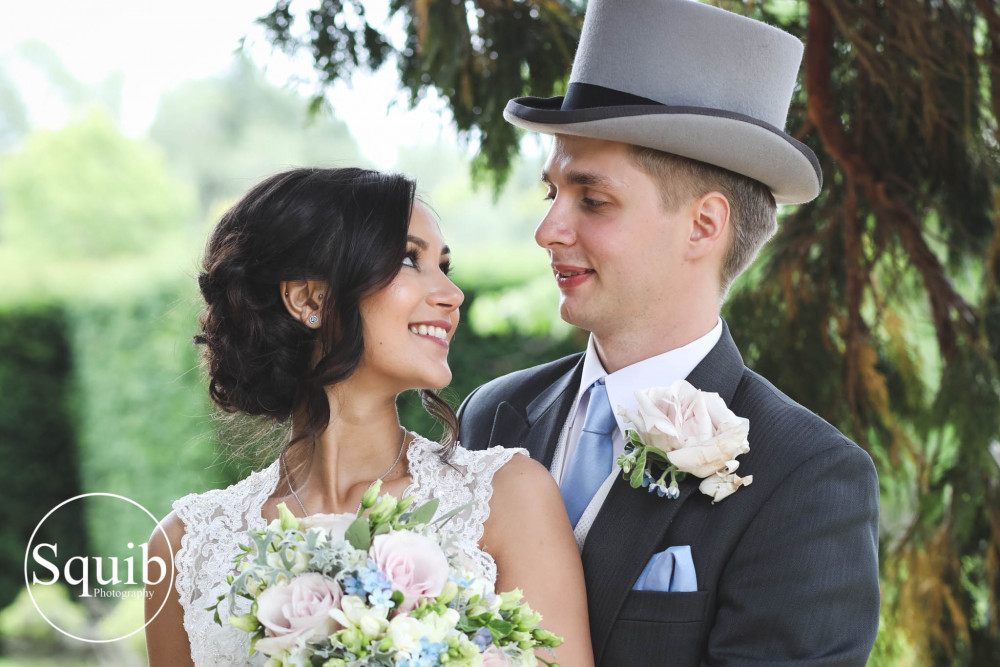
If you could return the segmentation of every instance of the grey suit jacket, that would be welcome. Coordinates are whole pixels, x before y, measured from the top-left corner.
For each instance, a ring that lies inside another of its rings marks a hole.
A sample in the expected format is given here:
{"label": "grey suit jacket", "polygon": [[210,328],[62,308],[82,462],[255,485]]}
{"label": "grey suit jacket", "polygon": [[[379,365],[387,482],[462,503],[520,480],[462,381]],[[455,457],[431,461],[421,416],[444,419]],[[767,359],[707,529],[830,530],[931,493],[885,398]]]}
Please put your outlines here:
{"label": "grey suit jacket", "polygon": [[[879,619],[878,546],[878,483],[871,457],[824,420],[792,401],[763,378],[746,368],[726,325],[720,341],[687,378],[696,388],[718,393],[736,414],[750,419],[749,453],[740,456],[740,475],[753,474],[753,483],[717,504],[697,490],[699,480],[690,476],[680,484],[681,497],[669,501],[617,479],[590,531],[582,555],[596,665],[788,665],[831,666],[864,665],[874,642]],[[582,354],[498,378],[472,392],[460,409],[460,438],[467,448],[524,447],[540,462],[550,467],[558,436],[572,405],[582,369]],[[690,545],[700,587],[697,592],[673,593],[631,590],[644,566],[654,554],[675,545]]]}

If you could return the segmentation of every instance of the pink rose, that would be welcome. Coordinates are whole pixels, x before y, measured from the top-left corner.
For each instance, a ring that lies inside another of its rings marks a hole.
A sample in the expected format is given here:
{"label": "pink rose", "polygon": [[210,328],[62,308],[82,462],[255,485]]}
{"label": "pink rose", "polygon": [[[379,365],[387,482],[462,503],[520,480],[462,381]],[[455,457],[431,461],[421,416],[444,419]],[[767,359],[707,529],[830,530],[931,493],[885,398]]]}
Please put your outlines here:
{"label": "pink rose", "polygon": [[392,589],[403,593],[404,600],[400,607],[401,612],[412,610],[421,599],[437,597],[448,580],[449,568],[445,554],[437,543],[432,539],[414,532],[401,531],[380,535],[374,538],[370,553],[377,567],[383,571],[392,582]]}
{"label": "pink rose", "polygon": [[482,655],[483,658],[482,667],[508,667],[509,663],[506,657],[500,649],[495,645],[490,645]]}
{"label": "pink rose", "polygon": [[340,626],[329,616],[329,611],[339,608],[341,594],[339,585],[334,581],[318,573],[307,573],[296,576],[288,583],[279,583],[264,590],[257,599],[258,609],[257,618],[266,629],[266,636],[258,641],[255,646],[256,650],[269,656],[296,645],[300,638],[307,641],[324,637],[335,631]]}
{"label": "pink rose", "polygon": [[624,421],[631,422],[646,445],[656,447],[666,452],[669,461],[681,471],[703,478],[724,469],[739,455],[749,451],[748,439],[749,421],[734,414],[717,393],[702,392],[683,379],[668,387],[653,387],[635,392],[637,403],[636,413],[624,408],[620,411]]}
{"label": "pink rose", "polygon": [[298,519],[300,531],[305,532],[311,528],[317,528],[326,532],[332,542],[338,542],[344,540],[346,532],[349,527],[358,517],[354,514],[316,514]]}

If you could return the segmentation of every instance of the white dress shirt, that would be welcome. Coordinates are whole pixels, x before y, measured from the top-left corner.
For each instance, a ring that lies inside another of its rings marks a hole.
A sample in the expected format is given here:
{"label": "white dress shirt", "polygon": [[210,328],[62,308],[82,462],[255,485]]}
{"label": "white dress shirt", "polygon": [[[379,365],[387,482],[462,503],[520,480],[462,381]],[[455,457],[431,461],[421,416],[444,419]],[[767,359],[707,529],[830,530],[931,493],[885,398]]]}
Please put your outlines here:
{"label": "white dress shirt", "polygon": [[580,519],[575,530],[580,547],[616,476],[620,474],[616,459],[624,452],[624,425],[617,411],[619,405],[634,411],[637,407],[634,391],[654,386],[668,386],[677,380],[686,378],[707,355],[721,338],[722,325],[721,318],[711,331],[687,345],[641,361],[608,374],[598,356],[593,336],[589,340],[584,360],[580,385],[574,402],[554,453],[551,472],[556,481],[561,483],[581,433],[587,409],[589,386],[604,377],[608,395],[618,426],[613,436],[613,455],[608,477]]}

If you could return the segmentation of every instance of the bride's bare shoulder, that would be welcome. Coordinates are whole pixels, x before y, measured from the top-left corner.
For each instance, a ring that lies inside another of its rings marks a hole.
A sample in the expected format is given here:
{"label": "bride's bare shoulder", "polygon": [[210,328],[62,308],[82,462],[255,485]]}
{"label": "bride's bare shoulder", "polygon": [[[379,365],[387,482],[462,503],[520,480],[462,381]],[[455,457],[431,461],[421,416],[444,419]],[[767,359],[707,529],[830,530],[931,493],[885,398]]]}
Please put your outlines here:
{"label": "bride's bare shoulder", "polygon": [[558,486],[548,470],[540,463],[521,453],[517,453],[495,473],[493,480],[493,497],[491,503],[491,518],[503,519],[506,525],[508,519],[514,523],[523,520],[527,513],[536,516],[543,512],[549,516],[540,518],[550,520],[566,519],[564,504]]}

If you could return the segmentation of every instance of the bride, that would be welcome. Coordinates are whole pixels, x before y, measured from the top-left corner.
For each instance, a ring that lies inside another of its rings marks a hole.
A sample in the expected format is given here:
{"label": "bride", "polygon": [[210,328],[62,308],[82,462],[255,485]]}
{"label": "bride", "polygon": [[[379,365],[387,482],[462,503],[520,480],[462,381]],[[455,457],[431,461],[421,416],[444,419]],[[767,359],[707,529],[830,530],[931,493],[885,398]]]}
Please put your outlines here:
{"label": "bride", "polygon": [[[592,666],[582,566],[560,493],[549,473],[520,450],[496,448],[474,453],[457,446],[457,421],[451,408],[431,390],[449,384],[448,348],[457,326],[463,294],[449,278],[449,250],[429,209],[414,198],[415,183],[401,176],[347,168],[291,170],[263,180],[221,218],[208,244],[199,286],[205,302],[197,343],[204,346],[212,399],[222,410],[291,421],[291,441],[271,465],[228,488],[180,498],[150,539],[150,555],[174,560],[176,576],[150,586],[146,604],[147,650],[151,666],[263,664],[263,656],[248,658],[249,636],[228,625],[218,626],[207,608],[227,589],[226,579],[247,529],[260,528],[278,516],[277,506],[283,502],[297,515],[356,512],[366,490],[378,479],[385,494],[440,500],[440,512],[468,506],[444,526],[460,555],[501,591],[521,588],[527,602],[544,616],[543,625],[566,640],[555,652],[563,666]],[[394,406],[398,393],[418,388],[425,408],[446,425],[442,445],[402,429]],[[235,611],[220,603],[220,617],[247,611],[238,597]]]}

